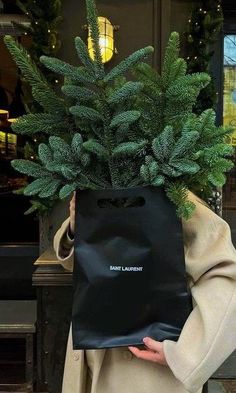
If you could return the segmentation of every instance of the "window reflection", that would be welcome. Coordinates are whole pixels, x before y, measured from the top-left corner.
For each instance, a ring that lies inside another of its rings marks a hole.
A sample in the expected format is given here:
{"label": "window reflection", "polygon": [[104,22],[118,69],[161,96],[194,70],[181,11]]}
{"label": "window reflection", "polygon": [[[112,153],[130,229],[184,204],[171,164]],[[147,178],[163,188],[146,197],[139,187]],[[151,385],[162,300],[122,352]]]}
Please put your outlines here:
{"label": "window reflection", "polygon": [[[224,36],[224,102],[223,119],[224,125],[228,125],[232,126],[235,130],[229,139],[228,142],[235,146],[234,161],[236,165],[236,35],[231,35],[233,34]],[[227,175],[227,182],[223,189],[223,210],[236,210],[236,171],[234,167]]]}

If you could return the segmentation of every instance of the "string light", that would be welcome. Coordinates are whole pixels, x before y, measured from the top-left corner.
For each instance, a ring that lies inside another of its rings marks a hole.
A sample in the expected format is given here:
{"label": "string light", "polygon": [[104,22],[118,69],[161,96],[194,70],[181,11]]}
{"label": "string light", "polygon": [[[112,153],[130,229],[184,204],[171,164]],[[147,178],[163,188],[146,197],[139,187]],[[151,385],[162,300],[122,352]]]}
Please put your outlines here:
{"label": "string light", "polygon": [[38,25],[38,22],[36,20],[35,24]]}
{"label": "string light", "polygon": [[[203,35],[201,30],[199,35],[199,28],[213,33],[214,38],[218,30],[218,23],[220,26],[220,22],[216,14],[216,11],[222,12],[222,7],[219,3],[219,1],[215,1],[214,7],[210,8],[208,11],[202,3],[202,7],[196,7],[192,14],[189,15],[187,21],[192,24],[188,28],[187,40],[190,50],[193,43],[194,47],[192,49],[196,52],[186,56],[187,63],[190,68],[195,68],[199,65],[201,69],[201,62],[204,57],[205,51],[208,56],[208,49],[206,46],[206,41]],[[215,94],[215,101],[219,99],[221,93],[217,92],[213,92],[211,95],[213,100]],[[207,18],[211,18],[208,22],[205,27],[205,22]],[[194,46],[199,46],[198,51]],[[215,18],[216,22],[210,20]],[[211,17],[211,13],[213,14]]]}
{"label": "string light", "polygon": [[34,142],[37,142],[37,139],[35,137]]}
{"label": "string light", "polygon": [[34,157],[32,154],[30,157],[33,161]]}
{"label": "string light", "polygon": [[55,49],[55,45],[52,45],[52,48]]}
{"label": "string light", "polygon": [[59,83],[58,79],[56,79],[55,82],[56,84]]}
{"label": "string light", "polygon": [[50,31],[52,30],[48,29],[48,33],[52,32]]}
{"label": "string light", "polygon": [[24,35],[27,35],[27,32],[24,32]]}

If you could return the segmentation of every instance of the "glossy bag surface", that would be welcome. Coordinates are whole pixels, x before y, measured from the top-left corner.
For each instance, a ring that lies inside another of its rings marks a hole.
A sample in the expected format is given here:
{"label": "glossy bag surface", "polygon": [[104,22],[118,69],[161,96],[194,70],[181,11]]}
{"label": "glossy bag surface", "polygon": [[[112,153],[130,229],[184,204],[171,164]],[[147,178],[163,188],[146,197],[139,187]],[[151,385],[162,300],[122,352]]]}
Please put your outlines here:
{"label": "glossy bag surface", "polygon": [[190,290],[187,285],[184,254],[182,227],[182,222],[176,215],[175,207],[167,197],[163,189],[158,187],[147,186],[116,190],[94,190],[76,191],[74,261],[73,281],[74,289],[72,316],[73,349],[94,349],[143,344],[142,337],[149,336],[159,341],[166,339],[177,341],[183,326],[192,308],[192,299]]}

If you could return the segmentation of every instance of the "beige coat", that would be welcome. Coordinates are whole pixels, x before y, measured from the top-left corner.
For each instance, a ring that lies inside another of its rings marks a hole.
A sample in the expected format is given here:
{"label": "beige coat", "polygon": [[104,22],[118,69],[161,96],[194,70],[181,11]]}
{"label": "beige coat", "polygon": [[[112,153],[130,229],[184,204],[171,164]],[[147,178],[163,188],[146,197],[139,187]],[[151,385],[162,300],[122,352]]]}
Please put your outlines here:
{"label": "beige coat", "polygon": [[[196,203],[197,207],[193,216],[189,221],[183,220],[183,225],[186,271],[193,299],[194,308],[187,319],[177,343],[171,340],[163,340],[164,351],[169,367],[138,359],[126,348],[120,348],[93,350],[72,350],[71,327],[69,333],[64,373],[62,393],[201,393],[203,385],[226,359],[236,348],[236,251],[232,244],[230,228],[226,222],[214,213],[193,194],[189,192],[189,197]],[[57,232],[54,238],[54,248],[58,258],[65,269],[73,271],[73,241],[66,240],[66,233],[69,223],[68,217]],[[92,383],[89,377],[93,372]]]}

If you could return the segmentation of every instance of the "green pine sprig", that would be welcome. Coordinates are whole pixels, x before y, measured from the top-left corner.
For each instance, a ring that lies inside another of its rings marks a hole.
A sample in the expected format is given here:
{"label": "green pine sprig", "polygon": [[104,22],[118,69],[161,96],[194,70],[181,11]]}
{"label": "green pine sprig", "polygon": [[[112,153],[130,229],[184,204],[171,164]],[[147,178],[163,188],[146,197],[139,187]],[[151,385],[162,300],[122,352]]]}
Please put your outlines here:
{"label": "green pine sprig", "polygon": [[[231,154],[232,150],[223,139],[233,131],[229,128],[215,126],[215,111],[209,110],[197,115],[193,113],[193,108],[199,94],[211,80],[207,73],[187,74],[186,61],[179,57],[179,33],[172,33],[168,43],[161,74],[144,62],[147,56],[153,53],[153,48],[149,46],[136,51],[107,72],[101,61],[99,42],[99,32],[96,7],[93,0],[87,0],[87,14],[93,42],[94,60],[90,59],[86,46],[79,37],[75,38],[75,47],[82,66],[72,65],[56,58],[44,56],[40,59],[47,68],[64,77],[64,84],[62,91],[66,98],[60,98],[66,105],[66,110],[60,122],[56,122],[55,113],[47,112],[45,107],[43,113],[26,115],[15,122],[19,132],[32,133],[40,128],[49,136],[48,143],[40,144],[38,151],[38,162],[33,163],[23,160],[13,160],[12,164],[15,169],[35,179],[24,190],[25,195],[47,198],[64,198],[77,189],[96,189],[119,188],[150,185],[164,188],[169,199],[175,204],[178,216],[186,219],[190,218],[194,210],[194,204],[188,200],[188,190],[224,185],[226,172],[232,168]],[[34,77],[34,69],[30,68],[24,56],[24,67],[29,73],[32,84],[43,82]],[[127,71],[133,71],[136,80],[127,80],[126,75]],[[35,88],[36,94],[42,102],[42,90]],[[17,51],[16,56],[22,58],[22,52]],[[46,89],[45,100],[48,93]]]}

